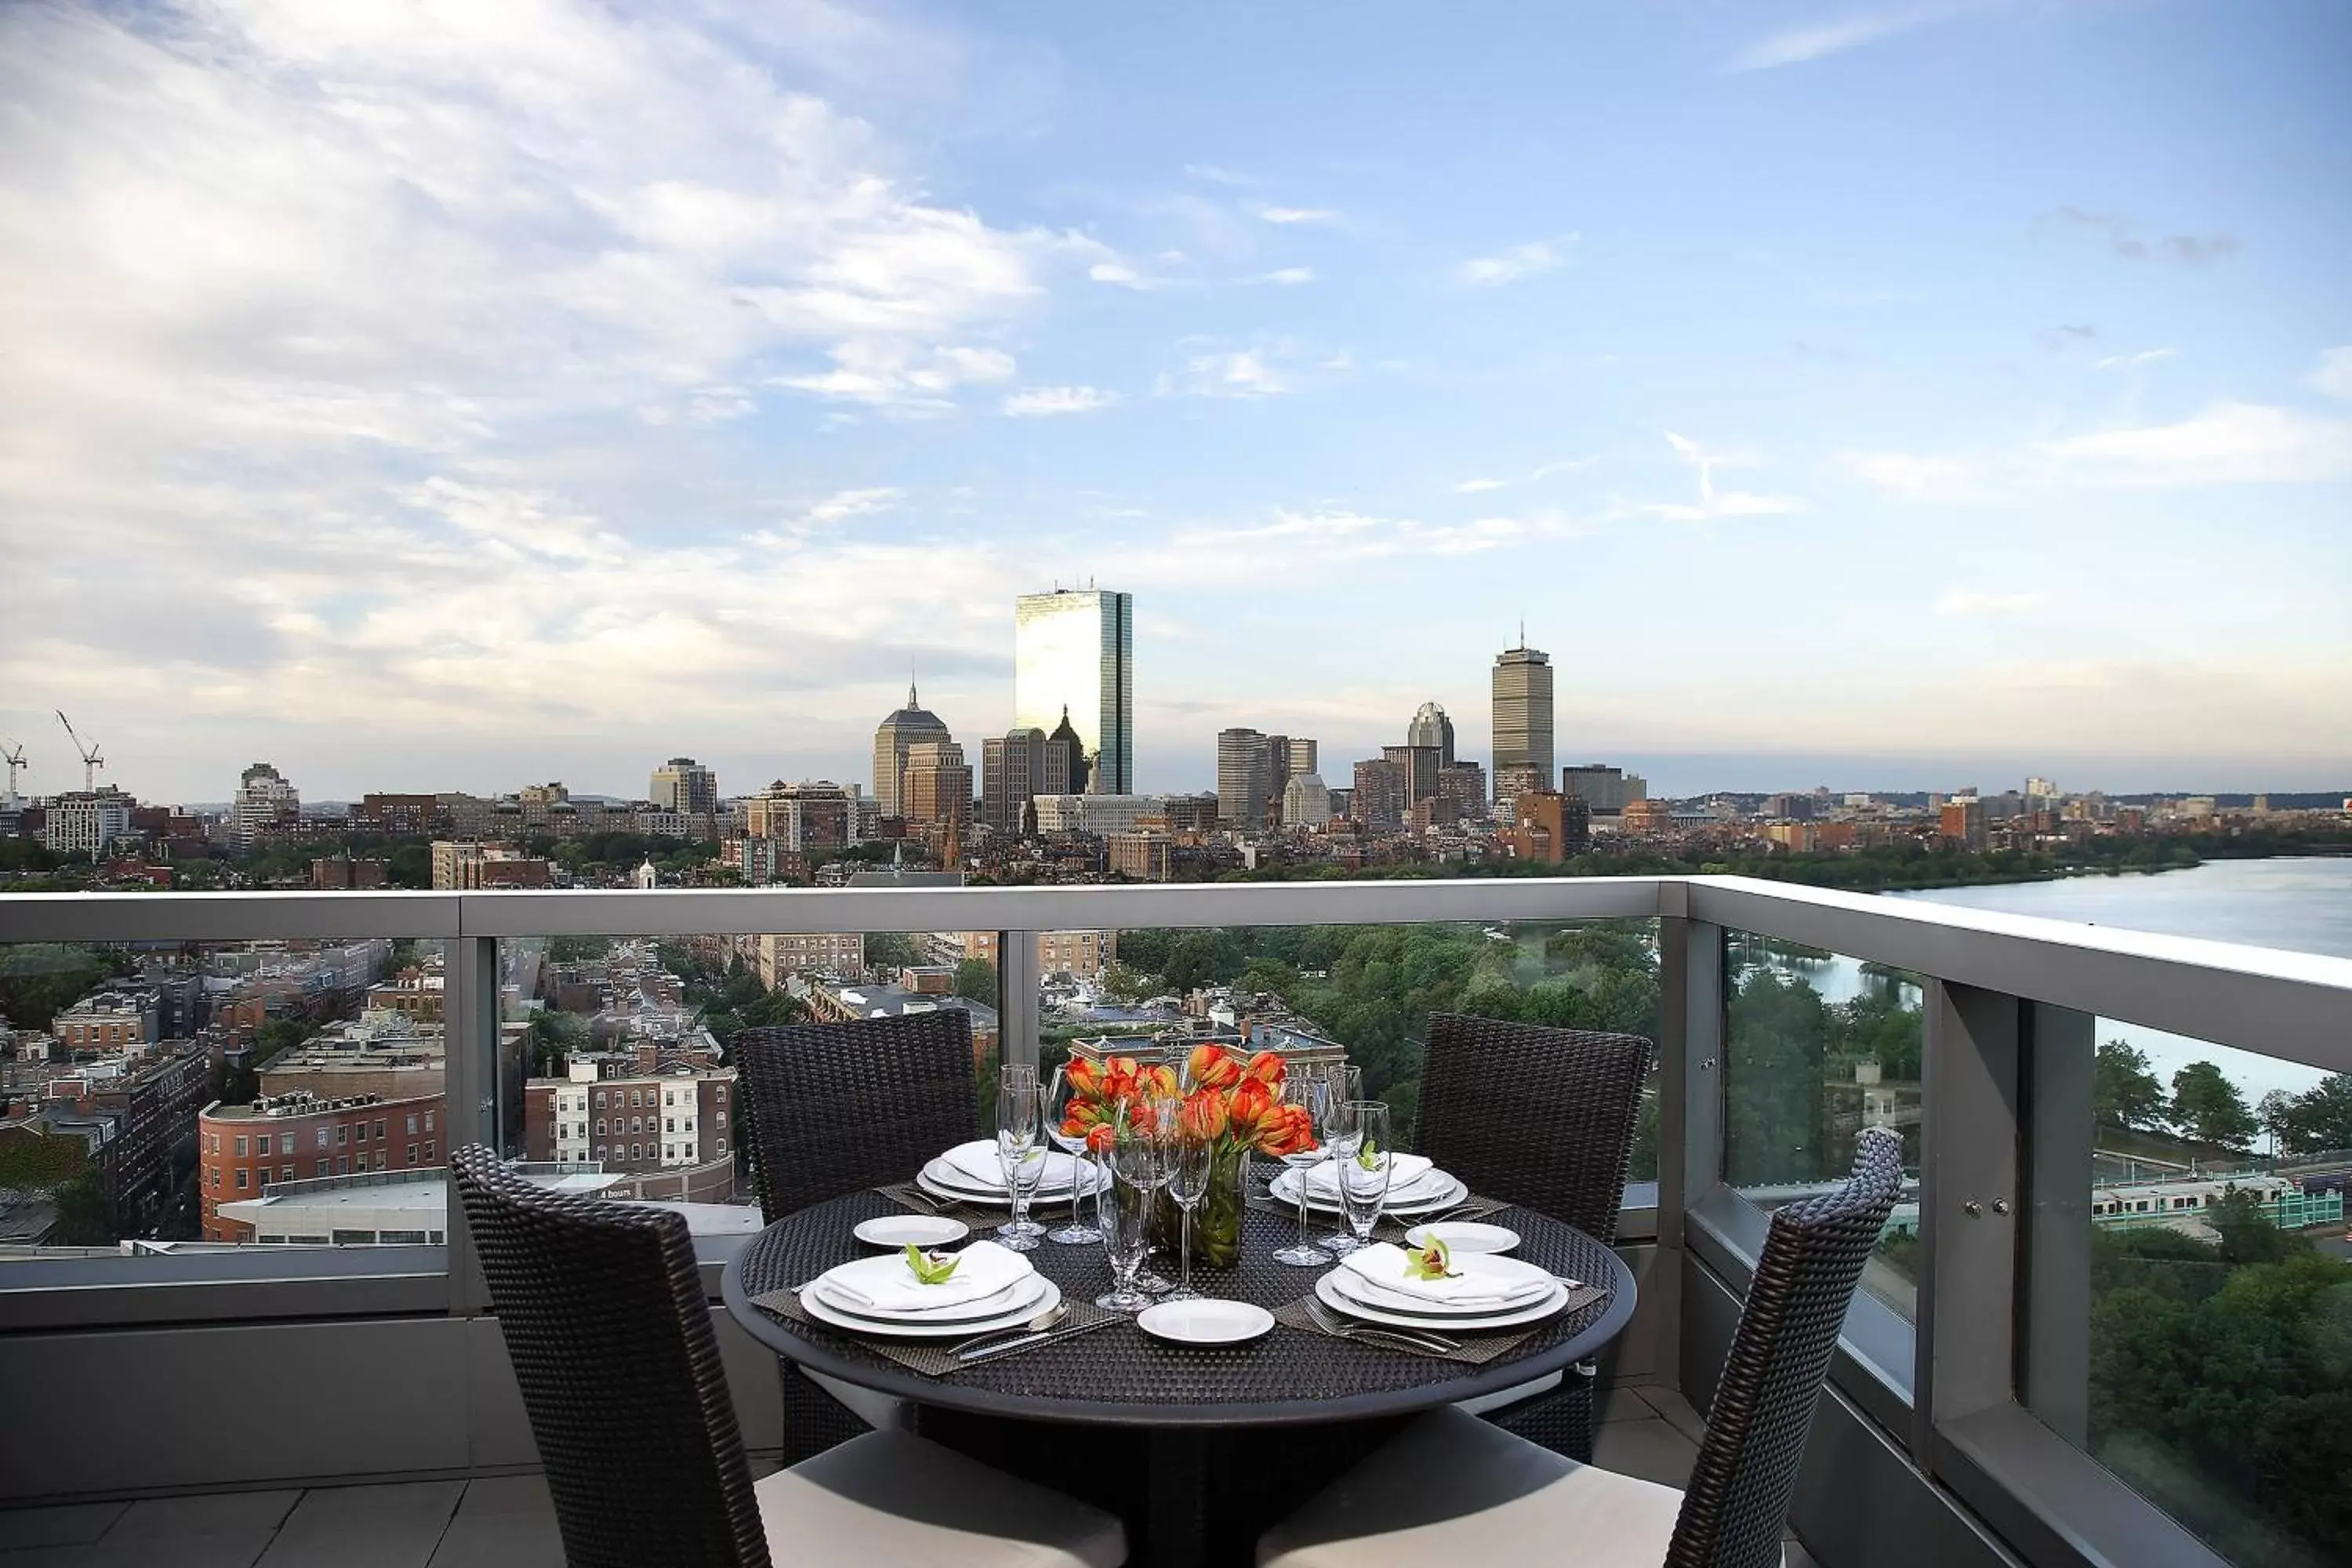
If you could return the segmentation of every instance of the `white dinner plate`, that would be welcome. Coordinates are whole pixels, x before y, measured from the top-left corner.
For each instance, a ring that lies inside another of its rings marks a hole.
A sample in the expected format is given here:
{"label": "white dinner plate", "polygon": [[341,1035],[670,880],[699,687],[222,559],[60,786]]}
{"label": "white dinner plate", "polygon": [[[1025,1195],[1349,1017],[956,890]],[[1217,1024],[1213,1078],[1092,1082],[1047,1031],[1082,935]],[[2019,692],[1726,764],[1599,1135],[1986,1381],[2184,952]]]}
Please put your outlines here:
{"label": "white dinner plate", "polygon": [[896,1214],[877,1216],[858,1224],[854,1230],[855,1237],[870,1245],[895,1250],[911,1243],[926,1250],[951,1245],[967,1237],[970,1228],[961,1221],[935,1215]]}
{"label": "white dinner plate", "polygon": [[1557,1313],[1569,1296],[1565,1286],[1558,1287],[1545,1300],[1507,1313],[1473,1317],[1449,1316],[1442,1320],[1372,1307],[1341,1294],[1334,1277],[1343,1271],[1335,1268],[1318,1278],[1314,1290],[1318,1300],[1342,1314],[1377,1324],[1447,1332],[1478,1331],[1537,1323]]}
{"label": "white dinner plate", "polygon": [[[1436,1321],[1450,1321],[1472,1316],[1495,1316],[1507,1310],[1490,1305],[1481,1308],[1450,1306],[1418,1298],[1398,1287],[1366,1278],[1361,1272],[1344,1265],[1336,1272],[1335,1288],[1353,1302],[1370,1308]],[[1463,1255],[1454,1261],[1462,1273],[1487,1277],[1501,1285],[1541,1286],[1540,1292],[1527,1297],[1522,1304],[1531,1306],[1558,1295],[1561,1283],[1543,1270],[1516,1259],[1492,1255]]]}
{"label": "white dinner plate", "polygon": [[866,1306],[835,1289],[830,1279],[821,1278],[812,1284],[811,1290],[845,1317],[872,1325],[908,1322],[958,1322],[994,1317],[1034,1303],[1044,1296],[1040,1275],[1027,1274],[992,1293],[947,1309],[938,1309],[917,1314],[901,1314]]}
{"label": "white dinner plate", "polygon": [[1415,1226],[1406,1232],[1405,1243],[1412,1249],[1425,1248],[1433,1237],[1444,1241],[1451,1252],[1465,1254],[1506,1254],[1515,1249],[1521,1240],[1517,1233],[1502,1226],[1468,1221],[1444,1221]]}
{"label": "white dinner plate", "polygon": [[1036,1275],[1045,1286],[1042,1296],[1014,1310],[999,1313],[989,1319],[954,1322],[882,1321],[856,1318],[839,1310],[814,1289],[803,1291],[800,1298],[803,1309],[816,1321],[856,1333],[896,1338],[959,1339],[1020,1326],[1059,1305],[1062,1292],[1051,1280]]}
{"label": "white dinner plate", "polygon": [[1247,1302],[1203,1298],[1185,1300],[1159,1302],[1142,1310],[1136,1320],[1139,1327],[1157,1337],[1177,1342],[1200,1345],[1226,1345],[1249,1341],[1268,1332],[1276,1321],[1265,1309]]}
{"label": "white dinner plate", "polygon": [[[1408,1216],[1444,1210],[1461,1203],[1469,1194],[1465,1184],[1448,1175],[1443,1186],[1433,1190],[1432,1195],[1403,1201],[1384,1201],[1382,1212],[1393,1215]],[[1269,1183],[1269,1194],[1280,1202],[1294,1205],[1299,1201],[1297,1173],[1286,1169]],[[1339,1213],[1337,1204],[1310,1192],[1306,1199],[1308,1209],[1327,1213]]]}
{"label": "white dinner plate", "polygon": [[[934,1184],[953,1193],[969,1197],[1003,1201],[1007,1190],[1001,1184],[982,1182],[943,1159],[935,1158],[924,1167],[919,1178],[927,1177]],[[1071,1188],[1065,1186],[1041,1186],[1039,1194],[1067,1200]],[[1077,1180],[1082,1184],[1081,1192],[1091,1193],[1094,1180],[1090,1167],[1081,1164]]]}

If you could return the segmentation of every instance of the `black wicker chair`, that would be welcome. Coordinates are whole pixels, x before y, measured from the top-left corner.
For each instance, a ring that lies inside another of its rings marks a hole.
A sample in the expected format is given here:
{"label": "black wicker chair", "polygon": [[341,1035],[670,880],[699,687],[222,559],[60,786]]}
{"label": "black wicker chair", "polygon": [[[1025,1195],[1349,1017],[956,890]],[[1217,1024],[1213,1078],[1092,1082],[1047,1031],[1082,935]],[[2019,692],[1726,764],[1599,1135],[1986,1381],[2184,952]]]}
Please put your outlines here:
{"label": "black wicker chair", "polygon": [[[769,1223],[818,1202],[877,1184],[908,1180],[931,1157],[979,1136],[976,1075],[969,1016],[959,1009],[901,1017],[748,1029],[734,1037],[740,1110],[748,1116],[750,1162],[764,1219]],[[797,1461],[877,1427],[908,1426],[913,1413],[895,1402],[811,1379],[789,1363],[780,1363],[787,1458]]]}
{"label": "black wicker chair", "polygon": [[1124,1533],[1117,1519],[902,1432],[871,1432],[808,1463],[752,1482],[685,1218],[671,1210],[553,1194],[509,1173],[486,1146],[455,1152],[450,1168],[527,1410],[571,1568],[638,1568],[646,1563],[767,1568],[773,1552],[788,1563],[849,1562],[1114,1566],[1125,1559]]}
{"label": "black wicker chair", "polygon": [[1814,1409],[1848,1305],[1901,1187],[1900,1139],[1884,1129],[1864,1132],[1851,1177],[1836,1191],[1776,1210],[1719,1382],[1688,1487],[1682,1491],[1577,1463],[1450,1408],[1423,1417],[1259,1542],[1259,1568],[1380,1568],[1444,1560],[1486,1564],[1550,1564],[1569,1560],[1610,1568],[1760,1568],[1782,1563],[1781,1537]]}
{"label": "black wicker chair", "polygon": [[[1604,1243],[1613,1243],[1645,1083],[1654,1056],[1652,1042],[1636,1037],[1571,1030],[1455,1015],[1431,1017],[1415,1136],[1415,1148],[1483,1195],[1510,1200],[1576,1226]],[[1570,1458],[1590,1463],[1593,1450],[1595,1368],[1588,1363],[1569,1369],[1558,1385],[1486,1411],[1487,1419]]]}

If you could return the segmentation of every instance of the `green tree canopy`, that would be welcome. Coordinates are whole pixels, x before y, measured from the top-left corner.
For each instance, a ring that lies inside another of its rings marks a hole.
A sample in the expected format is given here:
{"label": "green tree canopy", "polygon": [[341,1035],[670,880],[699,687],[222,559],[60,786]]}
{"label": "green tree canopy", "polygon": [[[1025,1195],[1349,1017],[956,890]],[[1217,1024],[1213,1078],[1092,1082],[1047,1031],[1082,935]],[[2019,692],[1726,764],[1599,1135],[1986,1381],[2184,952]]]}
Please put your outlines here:
{"label": "green tree canopy", "polygon": [[999,981],[995,966],[985,958],[969,957],[958,963],[953,981],[954,992],[958,995],[992,1008],[999,1005]]}
{"label": "green tree canopy", "polygon": [[2190,1063],[2174,1073],[2171,1120],[2184,1132],[2200,1141],[2228,1148],[2242,1148],[2252,1142],[2258,1126],[2241,1092],[2211,1061],[2200,1061]]}
{"label": "green tree canopy", "polygon": [[2095,1115],[2097,1124],[2119,1128],[2147,1129],[2159,1125],[2166,1116],[2167,1103],[2161,1082],[2150,1069],[2146,1054],[2123,1040],[2111,1040],[2097,1046],[2095,1058]]}

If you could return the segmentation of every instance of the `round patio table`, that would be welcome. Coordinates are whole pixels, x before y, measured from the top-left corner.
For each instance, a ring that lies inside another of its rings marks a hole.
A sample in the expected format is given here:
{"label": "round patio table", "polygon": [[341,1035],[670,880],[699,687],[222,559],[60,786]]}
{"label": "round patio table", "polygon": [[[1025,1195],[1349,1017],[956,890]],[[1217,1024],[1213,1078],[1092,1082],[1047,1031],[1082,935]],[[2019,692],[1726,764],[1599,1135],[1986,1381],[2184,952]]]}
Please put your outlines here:
{"label": "round patio table", "polygon": [[[1631,1272],[1611,1248],[1580,1230],[1527,1208],[1510,1207],[1484,1217],[1520,1234],[1518,1258],[1609,1291],[1601,1300],[1540,1324],[1525,1341],[1478,1366],[1277,1326],[1257,1340],[1228,1348],[1180,1347],[1123,1322],[929,1378],[877,1352],[855,1335],[773,1315],[751,1304],[751,1298],[802,1282],[871,1251],[851,1234],[856,1222],[905,1209],[876,1192],[861,1191],[817,1204],[771,1224],[725,1268],[722,1289],[726,1309],[759,1342],[802,1368],[920,1405],[922,1430],[984,1458],[1111,1508],[1128,1521],[1133,1563],[1188,1564],[1232,1558],[1264,1519],[1235,1515],[1287,1511],[1411,1414],[1514,1387],[1591,1359],[1625,1327],[1637,1300]],[[1297,1219],[1244,1206],[1240,1262],[1229,1271],[1194,1268],[1196,1289],[1274,1309],[1310,1293],[1318,1271],[1276,1263],[1270,1253],[1297,1236]],[[1102,1248],[1044,1244],[1027,1256],[1070,1297],[1089,1301],[1110,1286]]]}

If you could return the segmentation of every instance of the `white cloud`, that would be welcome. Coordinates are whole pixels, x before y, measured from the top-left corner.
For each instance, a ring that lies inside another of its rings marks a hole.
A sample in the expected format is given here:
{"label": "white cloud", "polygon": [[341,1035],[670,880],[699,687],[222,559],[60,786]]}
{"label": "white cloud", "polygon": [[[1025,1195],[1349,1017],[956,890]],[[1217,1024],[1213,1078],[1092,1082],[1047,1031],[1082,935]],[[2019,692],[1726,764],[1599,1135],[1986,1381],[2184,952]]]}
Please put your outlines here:
{"label": "white cloud", "polygon": [[1765,37],[1739,51],[1725,68],[1733,72],[1760,70],[1809,62],[1986,8],[1985,0],[1969,3],[1933,4],[1858,14],[1781,31]]}
{"label": "white cloud", "polygon": [[2328,395],[2340,398],[2352,398],[2352,346],[2340,346],[2323,351],[2317,366],[2308,379],[2309,385]]}
{"label": "white cloud", "polygon": [[802,520],[808,524],[830,524],[889,510],[903,499],[903,491],[891,486],[839,490],[809,508]]}
{"label": "white cloud", "polygon": [[1475,478],[1458,482],[1453,488],[1456,494],[1475,494],[1506,488],[1510,481],[1497,479]]}
{"label": "white cloud", "polygon": [[1303,225],[1326,225],[1337,222],[1339,215],[1333,210],[1257,204],[1250,209],[1263,221],[1282,226]]}
{"label": "white cloud", "polygon": [[1097,262],[1089,267],[1088,279],[1096,282],[1147,291],[1159,286],[1158,281],[1144,276],[1123,262]]}
{"label": "white cloud", "polygon": [[1642,513],[1668,521],[1691,521],[1790,513],[1802,510],[1803,503],[1796,498],[1769,496],[1738,490],[1717,491],[1713,478],[1715,468],[1748,461],[1747,458],[1705,452],[1696,442],[1673,431],[1663,432],[1671,447],[1696,469],[1699,499],[1696,504],[1669,502],[1651,503],[1638,508]]}
{"label": "white cloud", "polygon": [[2130,353],[2104,356],[2094,363],[2095,369],[2136,369],[2176,357],[2179,351],[2169,346]]}
{"label": "white cloud", "polygon": [[2069,476],[2117,485],[2188,486],[2241,483],[2325,481],[2352,477],[2352,420],[2310,416],[2282,407],[2221,402],[2187,419],[2166,425],[2115,429],[2045,443],[2040,450]]}
{"label": "white cloud", "polygon": [[1024,388],[1006,398],[1002,412],[1010,416],[1044,416],[1090,412],[1108,407],[1119,400],[1118,394],[1087,385],[1038,386]]}
{"label": "white cloud", "polygon": [[1921,500],[1955,500],[1971,494],[1974,474],[1969,462],[1950,457],[1898,452],[1847,453],[1841,460],[1842,465],[1857,478],[1889,492]]}
{"label": "white cloud", "polygon": [[1270,363],[1259,350],[1240,350],[1192,356],[1177,386],[1190,395],[1255,398],[1292,392],[1296,386],[1288,374]]}
{"label": "white cloud", "polygon": [[1313,282],[1317,275],[1310,267],[1298,266],[1276,269],[1258,276],[1256,281],[1282,286],[1297,286]]}
{"label": "white cloud", "polygon": [[1507,247],[1494,255],[1465,260],[1456,269],[1456,279],[1464,284],[1479,287],[1500,287],[1553,271],[1569,265],[1579,237],[1572,234],[1554,239],[1534,241]]}
{"label": "white cloud", "polygon": [[921,352],[899,343],[855,341],[838,345],[830,353],[835,365],[830,371],[777,377],[775,384],[830,400],[848,401],[915,412],[943,412],[954,406],[952,394],[964,384],[998,383],[1010,379],[1018,368],[1012,356],[997,350],[967,346],[942,346]]}
{"label": "white cloud", "polygon": [[2032,592],[1988,592],[1954,587],[1945,592],[1935,603],[1932,613],[1938,617],[1961,618],[2012,617],[2032,613],[2042,605],[2044,595]]}

